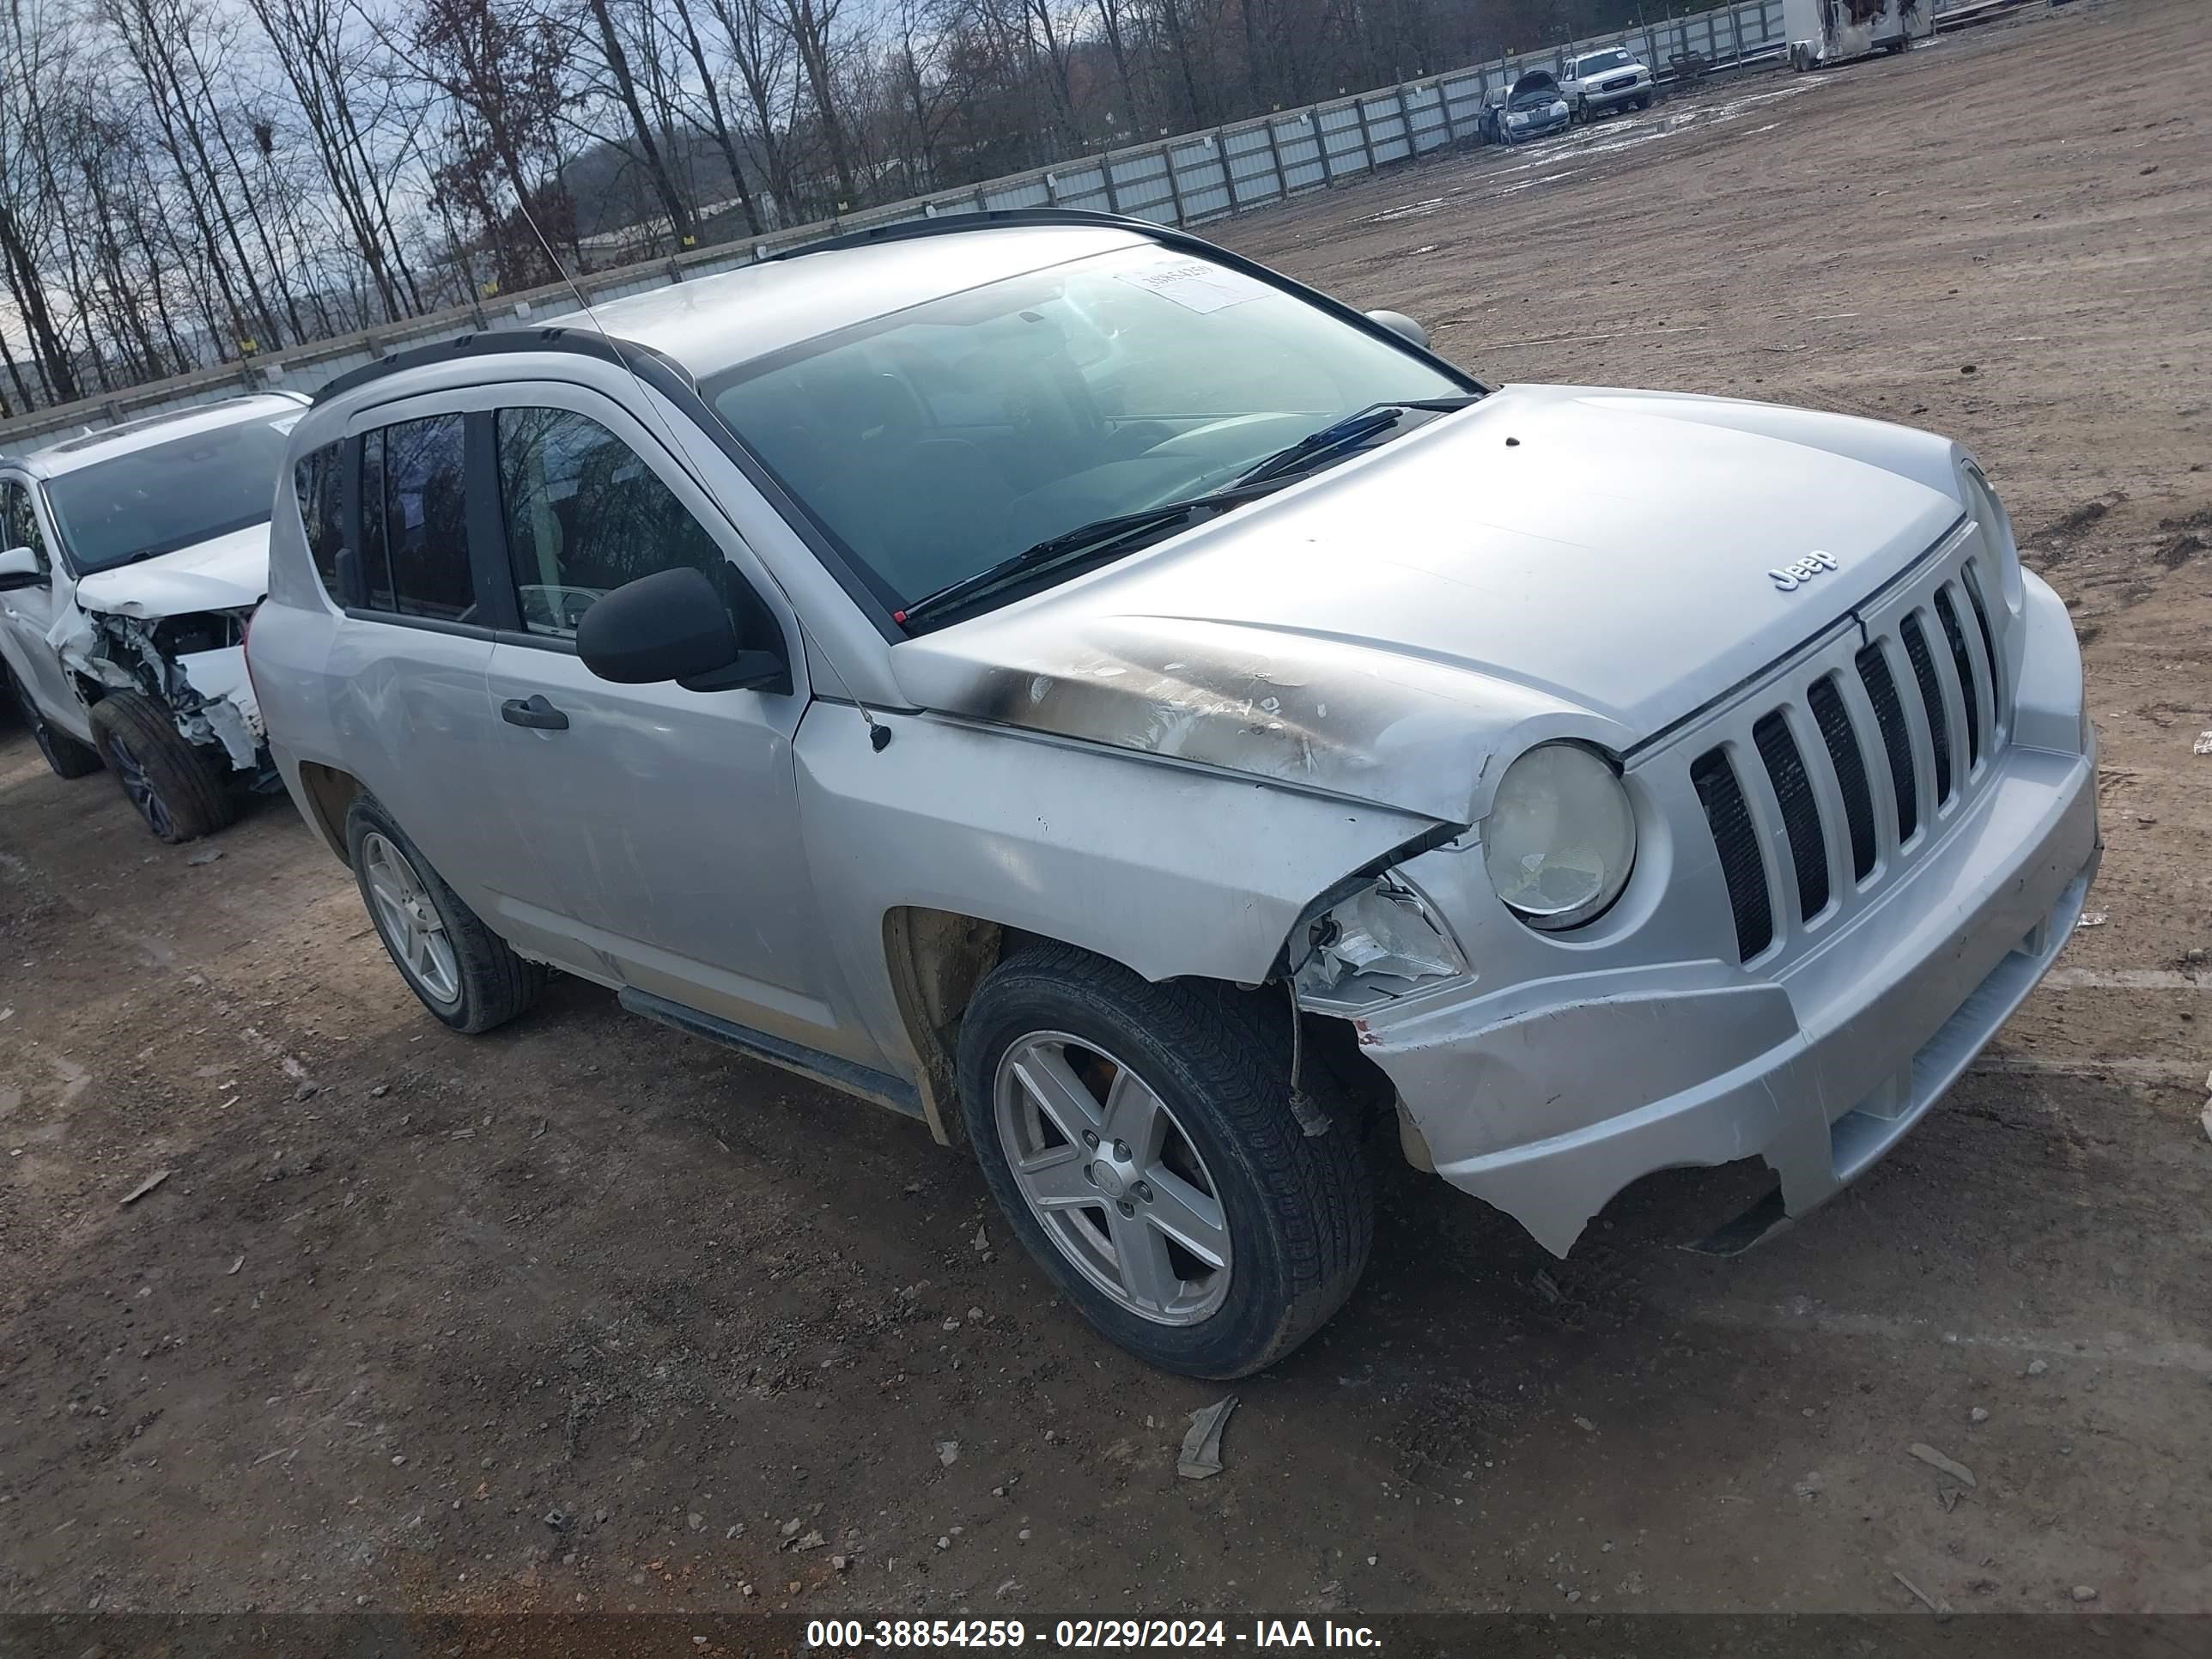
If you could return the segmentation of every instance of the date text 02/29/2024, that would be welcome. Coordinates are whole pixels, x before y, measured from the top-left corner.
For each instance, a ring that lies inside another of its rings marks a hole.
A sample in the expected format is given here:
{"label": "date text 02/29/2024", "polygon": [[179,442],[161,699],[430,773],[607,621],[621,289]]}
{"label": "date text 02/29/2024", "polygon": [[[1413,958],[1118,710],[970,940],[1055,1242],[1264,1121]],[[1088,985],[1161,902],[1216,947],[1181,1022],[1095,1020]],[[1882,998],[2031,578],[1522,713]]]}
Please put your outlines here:
{"label": "date text 02/29/2024", "polygon": [[1056,1620],[1048,1627],[1018,1620],[809,1620],[805,1638],[807,1650],[830,1652],[964,1648],[1017,1650],[1031,1643],[1060,1650],[1124,1650],[1226,1648],[1378,1650],[1382,1644],[1379,1634],[1364,1626],[1303,1620],[1255,1620],[1243,1629],[1219,1620],[1078,1619]]}

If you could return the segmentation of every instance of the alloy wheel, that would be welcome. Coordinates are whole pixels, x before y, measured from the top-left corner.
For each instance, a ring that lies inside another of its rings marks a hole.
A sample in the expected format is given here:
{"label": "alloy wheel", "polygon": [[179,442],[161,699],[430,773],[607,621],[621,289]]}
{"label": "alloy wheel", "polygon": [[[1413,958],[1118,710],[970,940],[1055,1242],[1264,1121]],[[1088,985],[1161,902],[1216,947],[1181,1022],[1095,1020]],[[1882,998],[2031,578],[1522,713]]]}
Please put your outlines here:
{"label": "alloy wheel", "polygon": [[[111,734],[107,743],[108,757],[127,796],[157,837],[167,839],[173,833],[173,823],[167,808],[149,775],[143,763],[123,738]],[[46,740],[41,730],[42,747]]]}
{"label": "alloy wheel", "polygon": [[361,856],[374,919],[392,956],[418,991],[437,1005],[451,1006],[461,1000],[458,960],[444,922],[423,879],[396,843],[380,833],[373,830],[362,838]]}
{"label": "alloy wheel", "polygon": [[1064,1032],[1033,1032],[1009,1048],[999,1063],[993,1095],[996,1125],[1015,1184],[1055,1247],[1108,1298],[1146,1320],[1165,1325],[1194,1324],[1218,1310],[1227,1295],[1232,1267],[1231,1239],[1218,1186],[1174,1111],[1134,1070],[1099,1047]]}

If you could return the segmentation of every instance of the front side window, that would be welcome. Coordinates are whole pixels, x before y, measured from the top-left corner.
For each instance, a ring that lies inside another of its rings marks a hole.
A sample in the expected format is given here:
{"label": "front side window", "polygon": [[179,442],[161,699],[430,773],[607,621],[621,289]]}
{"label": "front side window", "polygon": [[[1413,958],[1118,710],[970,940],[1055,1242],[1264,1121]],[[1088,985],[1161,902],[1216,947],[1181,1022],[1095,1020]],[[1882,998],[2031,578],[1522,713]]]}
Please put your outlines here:
{"label": "front side window", "polygon": [[49,480],[46,492],[64,547],[81,576],[178,550],[268,522],[291,428],[300,417],[297,410],[283,416],[237,422],[155,443],[65,472]]}
{"label": "front side window", "polygon": [[585,612],[604,593],[638,578],[677,567],[695,567],[720,582],[725,557],[715,540],[633,448],[604,426],[581,415],[548,407],[514,407],[498,411],[496,429],[502,504],[523,627],[528,633],[572,639]]}
{"label": "front side window", "polygon": [[828,533],[859,561],[895,608],[1074,527],[1215,489],[1326,423],[1376,402],[1465,395],[1470,388],[1437,368],[1272,284],[1189,254],[1150,246],[1085,258],[927,302],[708,380],[707,400]]}
{"label": "front side window", "polygon": [[465,527],[465,416],[454,414],[393,423],[364,434],[362,483],[363,548],[369,609],[452,623],[474,621],[475,595]]}
{"label": "front side window", "polygon": [[13,479],[0,481],[0,552],[26,546],[33,551],[42,570],[51,568],[28,485]]}
{"label": "front side window", "polygon": [[337,558],[343,544],[343,508],[342,445],[334,443],[316,450],[301,460],[295,469],[295,488],[306,542],[313,562],[328,592],[337,593]]}

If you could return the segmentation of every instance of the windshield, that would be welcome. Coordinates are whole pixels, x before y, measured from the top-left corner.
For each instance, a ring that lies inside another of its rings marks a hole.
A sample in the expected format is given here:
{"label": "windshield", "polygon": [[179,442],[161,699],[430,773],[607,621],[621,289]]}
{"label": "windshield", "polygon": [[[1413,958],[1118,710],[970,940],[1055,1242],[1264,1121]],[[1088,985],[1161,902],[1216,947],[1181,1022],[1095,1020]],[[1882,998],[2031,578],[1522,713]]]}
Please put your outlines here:
{"label": "windshield", "polygon": [[289,430],[300,417],[296,411],[271,419],[257,419],[176,438],[62,474],[46,483],[47,497],[71,562],[81,577],[181,549],[270,520]]}
{"label": "windshield", "polygon": [[1274,286],[1193,256],[1148,247],[1117,252],[1018,276],[922,304],[707,380],[708,401],[826,531],[860,562],[894,609],[1078,526],[1216,489],[1317,428],[1368,404],[1467,393],[1470,385]]}
{"label": "windshield", "polygon": [[1580,59],[1577,75],[1585,76],[1626,65],[1631,61],[1629,55],[1625,50],[1614,50]]}

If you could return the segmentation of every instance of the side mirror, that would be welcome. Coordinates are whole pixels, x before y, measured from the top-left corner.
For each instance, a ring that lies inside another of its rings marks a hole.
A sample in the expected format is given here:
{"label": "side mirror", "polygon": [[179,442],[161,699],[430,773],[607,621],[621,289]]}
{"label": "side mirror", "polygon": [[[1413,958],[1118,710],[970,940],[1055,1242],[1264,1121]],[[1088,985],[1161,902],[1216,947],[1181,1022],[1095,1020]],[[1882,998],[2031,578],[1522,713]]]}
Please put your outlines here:
{"label": "side mirror", "polygon": [[1365,313],[1370,319],[1393,331],[1418,347],[1426,350],[1430,345],[1430,337],[1425,329],[1418,322],[1403,313],[1389,310],[1371,310]]}
{"label": "side mirror", "polygon": [[576,634],[577,652],[586,667],[599,678],[625,685],[673,682],[696,691],[748,689],[787,692],[791,688],[789,668],[780,651],[743,648],[728,606],[714,582],[698,569],[685,567],[662,571],[631,581],[597,599],[584,614]]}
{"label": "side mirror", "polygon": [[41,568],[36,554],[29,546],[15,546],[0,553],[0,591],[7,591],[48,584],[49,577]]}

